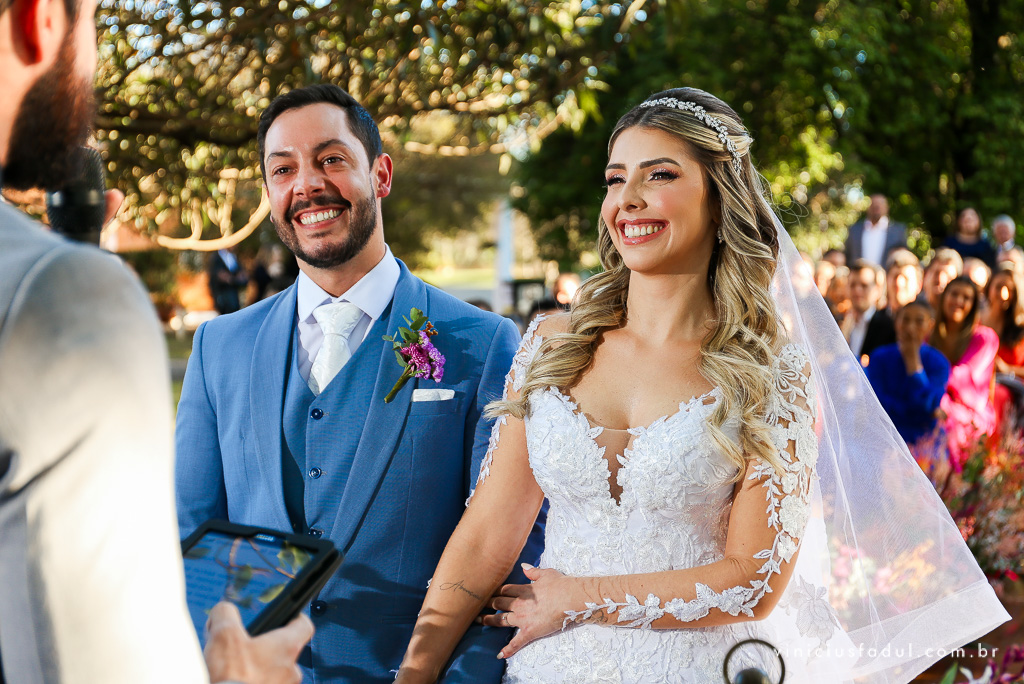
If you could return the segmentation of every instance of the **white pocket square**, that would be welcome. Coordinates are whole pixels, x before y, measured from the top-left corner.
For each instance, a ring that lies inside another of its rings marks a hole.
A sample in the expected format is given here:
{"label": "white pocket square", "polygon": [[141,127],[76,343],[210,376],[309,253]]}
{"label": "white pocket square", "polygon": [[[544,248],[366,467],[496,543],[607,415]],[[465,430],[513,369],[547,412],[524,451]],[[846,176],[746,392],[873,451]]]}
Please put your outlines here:
{"label": "white pocket square", "polygon": [[440,401],[449,400],[454,398],[454,390],[448,389],[414,389],[412,399],[413,402]]}

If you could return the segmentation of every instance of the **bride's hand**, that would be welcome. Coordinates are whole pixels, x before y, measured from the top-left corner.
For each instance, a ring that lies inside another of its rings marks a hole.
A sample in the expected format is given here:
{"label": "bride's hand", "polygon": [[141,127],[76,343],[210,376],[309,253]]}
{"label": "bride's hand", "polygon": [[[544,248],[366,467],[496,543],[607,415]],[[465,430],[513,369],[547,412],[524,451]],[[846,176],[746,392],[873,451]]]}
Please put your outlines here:
{"label": "bride's hand", "polygon": [[504,611],[498,614],[482,616],[481,622],[488,626],[513,627],[519,630],[513,639],[499,654],[498,658],[508,658],[530,642],[561,629],[566,616],[564,610],[582,606],[588,600],[581,586],[580,578],[568,577],[555,570],[537,568],[524,563],[523,568],[525,575],[532,583],[525,585],[504,585],[490,602],[492,609]]}

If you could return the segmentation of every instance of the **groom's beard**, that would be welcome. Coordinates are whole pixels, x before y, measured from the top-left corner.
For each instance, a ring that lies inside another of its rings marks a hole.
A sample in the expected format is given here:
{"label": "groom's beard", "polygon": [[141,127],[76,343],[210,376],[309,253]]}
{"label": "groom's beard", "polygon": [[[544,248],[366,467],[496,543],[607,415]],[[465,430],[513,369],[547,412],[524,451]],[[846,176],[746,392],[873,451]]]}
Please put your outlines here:
{"label": "groom's beard", "polygon": [[[377,221],[377,208],[374,198],[365,198],[352,203],[337,195],[335,196],[319,196],[313,200],[297,202],[289,208],[283,221],[272,217],[276,231],[283,244],[299,259],[315,268],[326,269],[346,263],[359,254],[372,237]],[[339,243],[326,244],[314,252],[307,251],[300,245],[293,222],[295,215],[316,206],[344,206],[348,214],[348,228],[346,237]]]}

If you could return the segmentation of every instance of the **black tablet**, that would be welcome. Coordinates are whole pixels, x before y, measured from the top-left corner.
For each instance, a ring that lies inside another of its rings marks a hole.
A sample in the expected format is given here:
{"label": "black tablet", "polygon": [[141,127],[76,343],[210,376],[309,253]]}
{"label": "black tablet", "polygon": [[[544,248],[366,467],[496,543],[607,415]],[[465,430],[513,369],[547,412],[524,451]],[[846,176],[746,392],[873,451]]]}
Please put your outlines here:
{"label": "black tablet", "polygon": [[205,648],[205,627],[209,612],[216,603],[225,599],[236,605],[250,634],[254,636],[284,625],[297,615],[340,566],[342,557],[330,541],[254,527],[238,525],[215,519],[206,522],[182,542],[188,608],[201,643]]}

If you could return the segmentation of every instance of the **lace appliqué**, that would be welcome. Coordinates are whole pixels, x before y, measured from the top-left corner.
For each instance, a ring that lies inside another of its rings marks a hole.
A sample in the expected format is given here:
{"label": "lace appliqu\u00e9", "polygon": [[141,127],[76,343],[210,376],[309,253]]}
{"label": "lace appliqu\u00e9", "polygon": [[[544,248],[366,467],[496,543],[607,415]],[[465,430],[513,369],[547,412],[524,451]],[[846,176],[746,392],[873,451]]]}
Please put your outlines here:
{"label": "lace appliqu\u00e9", "polygon": [[[751,581],[750,586],[733,587],[720,593],[701,583],[696,584],[696,598],[690,601],[674,598],[661,607],[661,599],[651,593],[642,604],[630,594],[622,604],[606,598],[603,604],[587,603],[584,611],[565,611],[563,630],[571,624],[590,621],[600,610],[607,614],[619,613],[617,622],[628,627],[649,628],[653,622],[668,614],[683,622],[692,622],[707,616],[713,607],[734,617],[741,614],[753,618],[753,609],[764,595],[772,591],[769,581],[772,576],[781,572],[781,563],[790,561],[797,550],[810,514],[810,494],[817,457],[817,440],[814,432],[815,400],[813,385],[803,369],[810,363],[806,353],[797,345],[786,345],[773,365],[776,390],[770,398],[765,420],[771,426],[775,449],[783,465],[782,475],[770,464],[760,461],[754,463],[750,480],[762,480],[767,504],[768,526],[776,531],[772,547],[758,552],[753,558],[765,561],[757,573],[765,577]],[[816,593],[802,602],[804,628],[814,632],[814,636],[824,641],[831,636],[830,624],[818,619],[820,597]]]}
{"label": "lace appliqu\u00e9", "polygon": [[[537,326],[550,315],[547,314],[538,314],[529,326],[517,351],[513,358],[511,366],[505,377],[502,396],[503,401],[508,400],[509,388],[517,392],[521,390],[525,381],[526,371],[538,352],[543,341],[542,337],[536,334]],[[466,501],[468,506],[477,488],[489,475],[494,453],[498,445],[500,429],[507,423],[507,415],[500,415],[493,423],[489,438],[487,449],[483,458],[477,480]]]}

